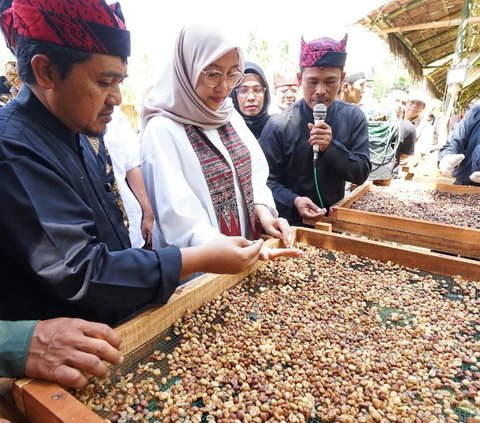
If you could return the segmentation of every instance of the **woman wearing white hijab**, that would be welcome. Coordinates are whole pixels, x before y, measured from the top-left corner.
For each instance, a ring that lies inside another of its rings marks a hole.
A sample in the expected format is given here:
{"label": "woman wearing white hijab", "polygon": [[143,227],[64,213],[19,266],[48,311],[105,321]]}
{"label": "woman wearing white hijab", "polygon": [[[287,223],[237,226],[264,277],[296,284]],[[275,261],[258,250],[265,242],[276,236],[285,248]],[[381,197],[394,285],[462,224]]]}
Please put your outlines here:
{"label": "woman wearing white hijab", "polygon": [[290,243],[290,228],[285,219],[278,218],[272,194],[266,184],[269,170],[265,157],[254,136],[233,106],[229,95],[233,89],[243,78],[244,61],[241,49],[217,29],[196,25],[190,25],[183,28],[177,39],[173,60],[145,100],[142,114],[143,124],[142,147],[142,169],[158,227],[154,230],[154,246],[176,245],[181,246],[201,245],[209,242],[220,235],[242,235],[250,239],[258,238],[260,231],[258,225],[268,234],[282,239],[287,247]]}

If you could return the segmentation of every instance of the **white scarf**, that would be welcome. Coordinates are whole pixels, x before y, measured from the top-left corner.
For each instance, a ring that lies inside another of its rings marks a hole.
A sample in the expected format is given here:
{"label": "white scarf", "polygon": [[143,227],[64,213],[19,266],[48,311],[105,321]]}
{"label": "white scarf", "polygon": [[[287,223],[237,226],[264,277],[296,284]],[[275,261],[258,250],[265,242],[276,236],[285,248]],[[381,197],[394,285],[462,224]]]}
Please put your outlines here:
{"label": "white scarf", "polygon": [[177,38],[173,60],[169,64],[156,84],[145,99],[142,111],[142,127],[144,128],[152,117],[162,115],[182,124],[190,124],[206,129],[215,129],[227,123],[230,119],[233,109],[232,101],[228,97],[216,111],[209,109],[194,92],[199,77],[203,77],[202,70],[228,52],[236,48],[238,52],[241,72],[243,72],[244,66],[243,52],[239,46],[217,28],[209,27],[199,24],[192,24],[184,27]]}

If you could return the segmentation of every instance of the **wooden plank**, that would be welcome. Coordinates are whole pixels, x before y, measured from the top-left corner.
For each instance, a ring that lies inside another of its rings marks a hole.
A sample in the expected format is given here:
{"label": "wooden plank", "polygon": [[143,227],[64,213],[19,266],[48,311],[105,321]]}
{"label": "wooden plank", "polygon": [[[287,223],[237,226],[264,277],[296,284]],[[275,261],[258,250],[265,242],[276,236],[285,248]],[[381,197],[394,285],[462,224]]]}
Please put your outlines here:
{"label": "wooden plank", "polygon": [[417,252],[403,246],[391,246],[381,242],[356,238],[345,235],[332,233],[333,234],[321,233],[307,228],[303,228],[297,232],[297,241],[304,242],[322,248],[333,250],[339,250],[347,253],[359,255],[386,262],[389,261],[400,265],[417,268],[438,274],[451,276],[458,275],[471,280],[480,281],[480,262],[463,258],[445,256],[429,252]]}
{"label": "wooden plank", "polygon": [[[459,18],[450,19],[439,21],[428,22],[413,24],[411,25],[399,26],[383,29],[380,31],[384,34],[392,33],[397,32],[402,32],[420,30],[441,28],[446,27],[456,27],[460,25],[463,20]],[[471,17],[465,20],[469,24],[480,23],[480,17]]]}
{"label": "wooden plank", "polygon": [[[406,218],[392,215],[351,209],[353,203],[366,194],[369,190],[363,188],[353,191],[352,195],[342,200],[332,207],[333,213],[332,229],[336,232],[343,232],[371,237],[380,240],[390,241],[427,248],[438,251],[476,259],[480,259],[480,229],[446,224],[423,220]],[[465,195],[480,193],[480,187],[468,186],[463,186],[432,182],[407,182],[407,184],[417,184],[423,188]],[[393,184],[404,185],[404,181],[398,182],[394,180]]]}
{"label": "wooden plank", "polygon": [[[332,212],[333,211],[338,208],[342,207],[347,208],[351,208],[352,204],[364,195],[371,190],[372,182],[368,180],[359,186],[347,196],[340,200],[331,207]],[[335,213],[333,213],[333,218],[335,218]]]}
{"label": "wooden plank", "polygon": [[322,216],[317,219],[303,219],[303,224],[312,228],[315,228],[316,224],[323,225],[331,225],[335,219],[332,217],[332,209],[330,209],[330,216]]}
{"label": "wooden plank", "polygon": [[367,212],[358,210],[344,209],[337,209],[337,219],[335,223],[341,221],[400,232],[412,236],[418,235],[441,240],[457,242],[470,245],[474,248],[480,249],[480,229],[471,228],[454,225],[439,223],[418,219],[406,218],[381,214],[373,212]]}
{"label": "wooden plank", "polygon": [[89,409],[64,389],[52,383],[39,380],[31,380],[27,383],[24,383],[20,388],[16,384],[14,389],[21,389],[21,393],[26,411],[26,418],[32,423],[73,423],[77,422],[100,423],[105,423],[105,420]]}
{"label": "wooden plank", "polygon": [[[294,228],[295,239],[322,248],[341,251],[383,261],[420,269],[443,275],[460,275],[467,279],[480,280],[480,262],[453,257],[448,257],[426,252],[416,252],[404,247],[390,246],[379,242],[305,228]],[[188,310],[193,311],[225,290],[233,286],[264,263],[259,262],[248,270],[236,275],[205,275],[192,281],[177,291],[168,303],[164,306],[148,310],[117,328],[124,340],[124,352],[131,351],[165,330]],[[34,423],[45,423],[90,422],[99,423],[104,421],[63,389],[54,384],[36,380],[22,380],[15,384],[15,395],[17,403],[25,408],[27,417]],[[266,242],[271,247],[277,247],[281,241],[271,239]]]}
{"label": "wooden plank", "polygon": [[0,378],[0,418],[4,418],[8,420],[12,423],[22,423],[23,421],[21,414],[16,407],[12,394],[12,389],[15,379]]}
{"label": "wooden plank", "polygon": [[410,232],[399,230],[382,228],[378,227],[344,221],[336,221],[333,227],[334,231],[338,232],[358,235],[379,240],[399,243],[407,246],[413,246],[422,247],[430,250],[467,257],[476,260],[480,259],[480,245],[478,243],[466,243],[461,240],[448,240],[440,238],[417,234]]}
{"label": "wooden plank", "polygon": [[332,224],[330,223],[318,222],[316,223],[315,224],[315,230],[328,232],[332,232]]}
{"label": "wooden plank", "polygon": [[458,194],[480,194],[480,187],[476,186],[464,185],[453,185],[442,183],[437,183],[435,188],[439,191],[444,192],[448,192]]}

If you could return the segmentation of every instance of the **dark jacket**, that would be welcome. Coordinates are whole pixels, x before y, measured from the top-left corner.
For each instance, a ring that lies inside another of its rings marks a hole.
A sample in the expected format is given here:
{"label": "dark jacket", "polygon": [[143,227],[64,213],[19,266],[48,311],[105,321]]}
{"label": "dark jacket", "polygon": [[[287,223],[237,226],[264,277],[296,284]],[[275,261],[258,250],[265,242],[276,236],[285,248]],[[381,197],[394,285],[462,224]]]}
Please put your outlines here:
{"label": "dark jacket", "polygon": [[472,182],[469,178],[472,173],[480,170],[480,106],[476,106],[467,112],[463,119],[459,122],[449,136],[447,142],[440,150],[438,159],[439,161],[448,154],[465,154],[464,160],[457,166],[452,175],[456,177],[455,184],[460,185],[469,185],[480,186],[480,184]]}
{"label": "dark jacket", "polygon": [[0,110],[0,234],[0,264],[2,291],[0,299],[0,319],[9,320],[44,319],[62,316],[76,317],[113,324],[147,303],[165,303],[177,286],[181,268],[181,255],[177,248],[171,247],[155,251],[130,248],[129,238],[122,216],[114,202],[114,197],[91,151],[80,142],[78,134],[74,134],[51,114],[25,84],[16,99]]}
{"label": "dark jacket", "polygon": [[[308,142],[310,131],[307,124],[313,122],[313,111],[303,99],[283,112],[270,118],[261,134],[260,143],[269,164],[270,171],[268,185],[272,191],[279,214],[293,225],[302,225],[302,220],[293,204],[296,196],[306,196],[320,206],[315,186],[313,173],[313,148]],[[333,139],[327,150],[319,155],[317,174],[318,183],[324,207],[328,208],[344,197],[345,181],[361,185],[367,178],[371,170],[369,156],[368,129],[366,119],[362,111],[356,106],[335,100],[328,110],[325,121],[332,129]]]}

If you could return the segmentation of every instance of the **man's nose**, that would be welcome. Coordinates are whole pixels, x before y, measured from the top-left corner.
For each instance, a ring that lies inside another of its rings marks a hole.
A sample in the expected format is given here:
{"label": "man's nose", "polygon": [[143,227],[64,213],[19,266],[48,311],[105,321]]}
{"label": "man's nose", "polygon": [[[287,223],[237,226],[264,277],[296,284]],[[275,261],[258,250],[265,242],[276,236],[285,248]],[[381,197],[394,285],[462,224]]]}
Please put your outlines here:
{"label": "man's nose", "polygon": [[326,87],[324,83],[323,82],[319,82],[316,84],[315,91],[318,93],[324,94],[326,91]]}
{"label": "man's nose", "polygon": [[122,95],[119,87],[118,87],[114,89],[108,94],[108,95],[106,99],[106,104],[113,106],[117,106],[121,104],[122,100]]}

